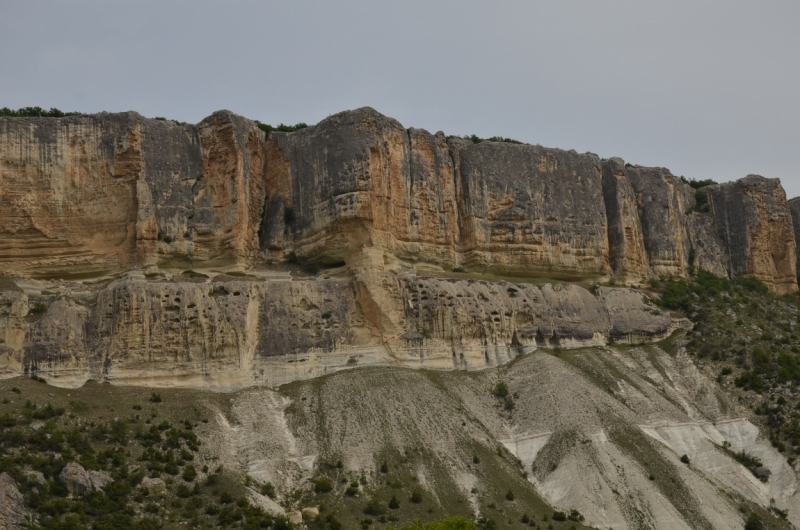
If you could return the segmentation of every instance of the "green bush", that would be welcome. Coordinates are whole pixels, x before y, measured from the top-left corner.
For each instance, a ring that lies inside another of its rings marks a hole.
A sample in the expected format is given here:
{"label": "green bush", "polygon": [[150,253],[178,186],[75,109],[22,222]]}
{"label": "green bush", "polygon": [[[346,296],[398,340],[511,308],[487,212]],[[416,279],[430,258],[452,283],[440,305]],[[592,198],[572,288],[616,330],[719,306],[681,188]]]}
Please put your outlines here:
{"label": "green bush", "polygon": [[764,524],[761,519],[759,515],[753,512],[748,518],[745,525],[744,530],[764,530]]}
{"label": "green bush", "polygon": [[48,309],[48,307],[46,303],[40,301],[36,301],[31,308],[30,311],[33,314],[41,314],[45,313]]}
{"label": "green bush", "polygon": [[388,504],[389,509],[399,509],[400,505],[399,501],[394,494]]}
{"label": "green bush", "polygon": [[327,493],[333,490],[333,486],[329,478],[324,476],[320,476],[312,481],[314,485],[314,491],[317,493]]}
{"label": "green bush", "polygon": [[[475,524],[461,517],[450,517],[442,521],[425,523],[417,521],[410,526],[403,526],[400,530],[475,530]],[[486,530],[495,527],[492,520],[482,519],[482,528]],[[388,526],[385,530],[395,530],[393,526]]]}
{"label": "green bush", "polygon": [[306,123],[301,122],[294,125],[287,125],[282,123],[277,126],[272,126],[268,124],[263,123],[255,119],[255,122],[259,129],[263,131],[268,134],[273,131],[284,132],[293,132],[309,127]]}
{"label": "green bush", "polygon": [[486,142],[511,143],[514,144],[527,145],[520,141],[510,138],[499,136],[494,136],[487,138],[482,138],[474,134],[470,135],[466,135],[462,136],[452,135],[447,136],[447,139],[461,139],[465,140],[470,141],[475,144]]}
{"label": "green bush", "polygon": [[63,112],[56,108],[51,108],[47,110],[37,106],[31,107],[23,107],[16,110],[13,110],[7,107],[0,108],[0,116],[13,117],[45,117],[58,118],[70,116],[77,116],[82,115],[82,113],[76,112]]}
{"label": "green bush", "polygon": [[585,518],[578,510],[574,509],[572,509],[567,517],[569,520],[577,522],[581,522],[585,520]]}
{"label": "green bush", "polygon": [[368,515],[378,516],[386,513],[387,509],[385,505],[377,498],[372,498],[366,505],[364,509],[364,513]]}
{"label": "green bush", "polygon": [[509,396],[509,392],[508,387],[506,383],[501,381],[497,383],[494,389],[493,393],[496,397],[501,398],[505,398]]}
{"label": "green bush", "polygon": [[711,179],[697,180],[693,178],[688,179],[682,176],[681,175],[681,180],[686,184],[687,184],[691,187],[696,190],[704,187],[717,184],[717,182]]}
{"label": "green bush", "polygon": [[182,477],[186,482],[191,482],[195,480],[197,476],[197,473],[193,465],[186,465],[183,472]]}
{"label": "green bush", "polygon": [[415,488],[412,492],[410,497],[410,501],[413,503],[418,504],[422,502],[422,493],[419,489]]}
{"label": "green bush", "polygon": [[260,490],[262,495],[265,495],[273,499],[275,498],[275,489],[272,483],[271,482],[267,482],[267,483],[261,485],[261,486]]}

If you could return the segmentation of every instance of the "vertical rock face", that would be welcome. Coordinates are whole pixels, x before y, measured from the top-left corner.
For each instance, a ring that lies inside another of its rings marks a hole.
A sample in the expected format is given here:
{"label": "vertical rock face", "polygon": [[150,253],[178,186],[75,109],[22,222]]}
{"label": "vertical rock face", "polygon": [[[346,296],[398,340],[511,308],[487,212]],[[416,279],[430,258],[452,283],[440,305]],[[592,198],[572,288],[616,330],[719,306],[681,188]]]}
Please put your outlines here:
{"label": "vertical rock face", "polygon": [[667,169],[632,166],[624,170],[635,194],[638,214],[642,229],[647,261],[651,275],[684,276],[687,271],[691,246],[688,236],[687,217],[686,213],[694,202],[693,191],[677,177],[673,176]]}
{"label": "vertical rock face", "polygon": [[749,176],[734,182],[708,187],[708,198],[719,237],[723,241],[729,261],[728,269],[731,276],[751,275],[762,280],[775,292],[784,293],[797,291],[796,262],[796,247],[791,216],[785,194],[778,179],[768,179],[755,175]]}
{"label": "vertical rock face", "polygon": [[333,115],[315,126],[292,133],[272,133],[267,139],[254,123],[227,111],[219,111],[195,126],[144,118],[134,112],[63,118],[0,118],[0,269],[37,277],[93,276],[146,266],[193,268],[252,265],[264,256],[282,260],[289,252],[322,264],[347,264],[352,271],[416,268],[463,268],[475,272],[560,278],[617,278],[636,281],[655,275],[684,276],[695,266],[723,275],[754,275],[780,293],[796,288],[796,258],[788,205],[778,182],[753,176],[731,184],[694,190],[664,169],[630,166],[620,159],[599,160],[596,156],[534,146],[491,142],[474,143],[404,126],[368,107]]}
{"label": "vertical rock face", "polygon": [[[368,107],[356,111],[340,113],[325,120],[316,126],[293,133],[273,133],[268,141],[267,189],[270,199],[262,232],[267,235],[261,244],[272,249],[292,244],[301,255],[329,263],[362,259],[361,253],[364,248],[376,247],[387,250],[389,254],[416,259],[422,258],[442,262],[453,262],[458,229],[452,166],[443,134],[432,135],[422,130],[406,130],[395,120],[385,117]],[[289,234],[290,241],[280,242],[283,227]],[[373,267],[383,266],[379,261],[369,263]],[[280,207],[291,208],[288,214]]]}
{"label": "vertical rock face", "polygon": [[608,246],[606,213],[604,208],[600,161],[598,157],[536,146],[524,146],[491,142],[476,144],[462,140],[452,140],[450,145],[459,191],[462,252],[466,263],[472,268],[522,275],[560,277],[580,277],[601,276],[608,273]]}
{"label": "vertical rock face", "polygon": [[[601,344],[610,338],[635,342],[660,337],[679,324],[650,308],[636,291],[586,290],[575,286],[506,284],[497,275],[535,278],[640,281],[655,276],[685,277],[698,266],[720,275],[757,277],[779,294],[795,290],[800,201],[788,202],[778,180],[756,176],[696,190],[664,168],[647,168],[570,151],[498,142],[475,143],[404,126],[369,107],[337,114],[299,132],[264,134],[254,122],[223,110],[192,126],[146,119],[134,112],[63,118],[0,118],[0,269],[12,275],[0,278],[0,376],[33,371],[70,387],[92,378],[132,383],[236,388],[248,384],[279,384],[365,363],[470,369],[496,365],[541,345]],[[262,271],[270,259],[284,260],[294,255],[299,260],[338,267],[340,276],[301,280]],[[455,270],[473,273],[471,278],[418,278],[416,270],[438,275]],[[219,272],[252,267],[256,276],[217,278]],[[32,278],[60,278],[53,292],[39,288]],[[495,282],[477,281],[474,272],[495,275]],[[100,284],[76,283],[79,278],[102,277]],[[169,271],[203,269],[208,275]]]}
{"label": "vertical rock face", "polygon": [[196,261],[228,263],[254,256],[258,249],[258,230],[264,206],[264,165],[266,157],[263,133],[252,122],[228,112],[218,112],[196,126],[178,126],[171,122],[145,119],[134,112],[53,119],[41,118],[0,118],[0,268],[35,277],[91,276],[121,271],[132,266],[176,262],[185,265]]}
{"label": "vertical rock face", "polygon": [[[352,257],[365,246],[369,247],[388,240],[393,228],[401,232],[408,229],[409,190],[408,137],[400,123],[382,116],[370,108],[333,115],[316,126],[290,134],[275,134],[270,136],[268,152],[271,156],[267,175],[268,193],[271,197],[277,194],[288,212],[282,216],[298,253],[325,262],[340,262]],[[274,232],[269,224],[264,230]]]}
{"label": "vertical rock face", "polygon": [[137,184],[138,215],[137,220],[137,248],[140,264],[172,265],[187,267],[199,262],[208,265],[234,264],[244,259],[254,257],[258,250],[258,231],[264,207],[264,167],[266,156],[263,133],[251,122],[226,110],[214,114],[196,126],[178,127],[170,122],[145,120],[143,144],[143,173]]}
{"label": "vertical rock face", "polygon": [[623,277],[646,278],[649,272],[648,262],[649,254],[645,252],[645,241],[642,227],[641,210],[638,206],[632,181],[627,176],[624,160],[617,158],[612,158],[603,164],[603,194],[608,220],[609,260],[612,268],[616,274]]}
{"label": "vertical rock face", "polygon": [[800,196],[787,201],[792,219],[792,223],[795,240],[797,258],[800,258]]}
{"label": "vertical rock face", "polygon": [[130,266],[135,262],[136,181],[141,171],[141,150],[142,118],[136,112],[56,119],[38,118],[0,118],[0,267],[33,276],[60,276],[100,274]]}

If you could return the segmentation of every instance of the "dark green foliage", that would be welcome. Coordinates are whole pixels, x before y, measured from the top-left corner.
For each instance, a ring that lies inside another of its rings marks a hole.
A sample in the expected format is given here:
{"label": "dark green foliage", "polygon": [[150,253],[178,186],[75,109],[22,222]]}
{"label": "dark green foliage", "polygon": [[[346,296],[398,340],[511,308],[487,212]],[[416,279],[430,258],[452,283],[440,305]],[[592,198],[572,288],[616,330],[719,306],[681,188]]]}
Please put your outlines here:
{"label": "dark green foliage", "polygon": [[685,454],[681,456],[680,461],[685,464],[689,465],[690,464],[690,460],[688,456]]}
{"label": "dark green foliage", "polygon": [[762,467],[763,465],[759,458],[748,453],[742,450],[741,452],[735,453],[730,452],[734,459],[749,469],[753,469],[757,467]]}
{"label": "dark green foliage", "polygon": [[515,498],[515,496],[512,490],[508,490],[505,496],[506,500],[509,501],[513,501]]}
{"label": "dark green foliage", "polygon": [[486,142],[492,142],[509,143],[516,144],[525,145],[523,142],[510,138],[499,136],[494,136],[487,138],[482,138],[474,134],[470,135],[466,135],[462,136],[452,135],[447,136],[447,139],[461,139],[470,141],[475,144]]}
{"label": "dark green foliage", "polygon": [[745,530],[760,530],[764,529],[764,525],[759,515],[753,512],[748,518],[744,527]]}
{"label": "dark green foliage", "polygon": [[33,314],[41,314],[45,313],[48,309],[48,307],[46,303],[40,301],[36,301],[31,308],[30,311]]}
{"label": "dark green foliage", "polygon": [[496,397],[500,398],[504,398],[509,396],[509,392],[508,387],[505,382],[500,381],[502,382],[498,382],[494,389],[493,393]]}
{"label": "dark green foliage", "polygon": [[31,107],[23,107],[16,110],[12,110],[7,107],[0,108],[0,116],[13,117],[43,117],[58,118],[70,116],[77,116],[82,115],[82,113],[76,112],[63,112],[56,108],[51,108],[47,110],[37,106]]}
{"label": "dark green foliage", "polygon": [[688,185],[696,190],[708,186],[717,184],[717,182],[711,179],[697,180],[693,178],[688,179],[681,175],[681,180]]}
{"label": "dark green foliage", "polygon": [[156,117],[153,119],[160,121],[170,121],[179,126],[183,126],[186,125],[186,122],[176,121],[178,120],[171,120],[164,117]]}
{"label": "dark green foliage", "polygon": [[317,493],[327,493],[333,490],[333,486],[329,478],[324,476],[320,476],[312,481],[314,485],[314,491]]}
{"label": "dark green foliage", "polygon": [[384,473],[388,473],[389,470],[388,465],[385,461],[381,466],[380,468],[380,472],[386,474]]}
{"label": "dark green foliage", "polygon": [[567,515],[565,512],[557,511],[552,515],[552,520],[557,521],[566,521],[567,519]]}
{"label": "dark green foliage", "polygon": [[578,510],[572,509],[567,517],[569,520],[577,522],[581,522],[585,520],[585,518]]}
{"label": "dark green foliage", "polygon": [[376,498],[372,498],[366,505],[364,509],[364,513],[368,515],[378,516],[386,513],[387,509],[385,505],[380,500]]}
{"label": "dark green foliage", "polygon": [[269,497],[274,499],[275,495],[275,489],[272,483],[270,482],[266,482],[268,483],[262,484],[260,490],[262,495],[265,495]]}
{"label": "dark green foliage", "polygon": [[768,288],[764,283],[754,278],[739,277],[733,280],[717,276],[701,268],[696,274],[693,280],[679,280],[669,279],[663,282],[662,289],[662,296],[658,304],[667,309],[688,311],[693,305],[702,305],[709,302],[711,298],[718,296],[722,293],[743,293],[747,292],[761,294],[768,294]]}
{"label": "dark green foliage", "polygon": [[193,465],[186,465],[183,472],[182,477],[185,481],[190,482],[194,481],[197,477],[197,473]]}
{"label": "dark green foliage", "polygon": [[161,394],[153,392],[149,400],[150,401],[154,403],[158,403],[162,402]]}
{"label": "dark green foliage", "polygon": [[422,493],[419,489],[415,488],[412,492],[410,498],[410,502],[418,504],[422,502]]}
{"label": "dark green foliage", "polygon": [[358,494],[359,492],[359,486],[358,482],[354,481],[350,483],[344,493],[348,496],[354,496]]}
{"label": "dark green foliage", "polygon": [[391,499],[388,504],[389,509],[398,509],[400,506],[399,500],[393,495]]}
{"label": "dark green foliage", "polygon": [[734,382],[737,387],[743,388],[757,392],[761,392],[764,387],[764,382],[762,376],[758,374],[755,374],[748,370],[745,370],[740,376],[736,378]]}
{"label": "dark green foliage", "polygon": [[272,126],[268,124],[263,123],[255,119],[255,122],[260,130],[261,130],[268,134],[273,131],[284,132],[293,132],[309,127],[306,123],[301,122],[294,125],[287,125],[282,123],[277,126]]}

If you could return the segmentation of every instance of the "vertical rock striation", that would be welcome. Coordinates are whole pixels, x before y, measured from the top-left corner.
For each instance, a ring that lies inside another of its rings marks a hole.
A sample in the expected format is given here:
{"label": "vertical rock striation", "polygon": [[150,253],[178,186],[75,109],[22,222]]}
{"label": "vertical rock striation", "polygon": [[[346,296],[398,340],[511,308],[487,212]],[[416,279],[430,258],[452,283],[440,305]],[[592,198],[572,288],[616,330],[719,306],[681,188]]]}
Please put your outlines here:
{"label": "vertical rock striation", "polygon": [[709,187],[707,193],[717,232],[727,251],[728,265],[727,270],[731,276],[749,275],[761,279],[776,293],[785,293],[797,291],[796,248],[792,219],[784,191],[778,179],[768,179],[755,175],[749,175],[745,178],[734,182]]}
{"label": "vertical rock striation", "polygon": [[350,271],[461,268],[474,272],[527,277],[617,279],[635,282],[656,275],[685,277],[694,266],[728,276],[751,275],[763,280],[777,293],[796,289],[796,250],[789,207],[778,181],[751,176],[736,182],[694,190],[665,169],[632,166],[617,158],[601,160],[593,154],[495,142],[475,143],[417,129],[410,129],[368,107],[336,114],[314,126],[292,133],[273,132],[267,138],[255,123],[227,111],[218,111],[198,124],[182,126],[129,113],[60,118],[0,118],[0,269],[35,277],[98,276],[146,266],[181,268],[248,267],[267,257],[283,259],[290,253],[320,264],[346,264]]}

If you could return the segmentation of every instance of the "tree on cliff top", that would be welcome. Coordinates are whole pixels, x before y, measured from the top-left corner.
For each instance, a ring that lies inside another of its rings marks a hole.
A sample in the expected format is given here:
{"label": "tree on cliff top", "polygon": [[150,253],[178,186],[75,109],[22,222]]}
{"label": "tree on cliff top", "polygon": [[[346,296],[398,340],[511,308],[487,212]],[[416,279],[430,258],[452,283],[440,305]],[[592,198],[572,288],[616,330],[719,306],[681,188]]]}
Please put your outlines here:
{"label": "tree on cliff top", "polygon": [[15,117],[52,117],[57,118],[69,116],[77,116],[83,114],[78,112],[64,112],[56,108],[51,108],[47,110],[37,106],[31,107],[24,107],[14,110],[7,107],[0,108],[0,116]]}

